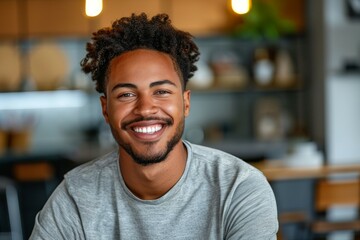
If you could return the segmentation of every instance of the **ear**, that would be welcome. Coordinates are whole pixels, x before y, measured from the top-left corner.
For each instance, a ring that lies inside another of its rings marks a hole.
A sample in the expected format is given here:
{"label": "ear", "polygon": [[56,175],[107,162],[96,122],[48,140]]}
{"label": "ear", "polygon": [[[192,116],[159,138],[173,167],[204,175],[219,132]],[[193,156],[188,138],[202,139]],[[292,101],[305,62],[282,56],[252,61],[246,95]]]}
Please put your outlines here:
{"label": "ear", "polygon": [[189,115],[190,111],[190,105],[191,91],[189,90],[185,90],[183,94],[184,108],[184,116],[187,117]]}
{"label": "ear", "polygon": [[100,99],[102,109],[102,113],[106,122],[109,123],[107,108],[107,100],[106,96],[101,96]]}

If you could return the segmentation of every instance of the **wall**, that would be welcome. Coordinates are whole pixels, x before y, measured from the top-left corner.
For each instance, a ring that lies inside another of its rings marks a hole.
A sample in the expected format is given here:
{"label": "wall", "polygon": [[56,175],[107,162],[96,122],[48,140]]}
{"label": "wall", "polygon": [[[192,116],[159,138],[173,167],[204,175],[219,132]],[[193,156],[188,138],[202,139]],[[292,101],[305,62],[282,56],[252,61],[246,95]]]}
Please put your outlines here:
{"label": "wall", "polygon": [[325,12],[325,30],[324,34],[326,55],[324,57],[325,69],[325,89],[326,93],[325,98],[326,119],[325,123],[326,129],[326,151],[329,163],[360,162],[360,107],[360,72],[345,71],[345,63],[350,60],[359,64],[360,62],[360,23],[359,19],[351,19],[347,16],[346,5],[346,1],[328,0],[324,2]]}

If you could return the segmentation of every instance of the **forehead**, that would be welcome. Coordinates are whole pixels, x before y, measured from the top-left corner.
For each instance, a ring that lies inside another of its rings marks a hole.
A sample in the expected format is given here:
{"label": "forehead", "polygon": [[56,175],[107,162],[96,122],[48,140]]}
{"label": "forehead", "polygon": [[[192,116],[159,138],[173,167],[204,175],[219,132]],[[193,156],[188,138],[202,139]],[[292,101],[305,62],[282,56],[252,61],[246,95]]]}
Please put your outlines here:
{"label": "forehead", "polygon": [[175,63],[172,59],[169,54],[168,54],[154,50],[146,49],[137,49],[122,54],[116,57],[110,62],[109,69],[109,79],[117,78],[121,78],[123,79],[127,77],[145,75],[149,77],[161,77],[161,76],[165,77],[170,75],[173,77],[174,73],[178,78],[179,76]]}
{"label": "forehead", "polygon": [[160,60],[164,61],[171,60],[170,56],[167,54],[156,50],[148,49],[134,49],[136,50],[127,51],[116,57],[112,60],[112,63],[117,62],[123,61],[140,60],[145,60],[155,58],[155,60]]}

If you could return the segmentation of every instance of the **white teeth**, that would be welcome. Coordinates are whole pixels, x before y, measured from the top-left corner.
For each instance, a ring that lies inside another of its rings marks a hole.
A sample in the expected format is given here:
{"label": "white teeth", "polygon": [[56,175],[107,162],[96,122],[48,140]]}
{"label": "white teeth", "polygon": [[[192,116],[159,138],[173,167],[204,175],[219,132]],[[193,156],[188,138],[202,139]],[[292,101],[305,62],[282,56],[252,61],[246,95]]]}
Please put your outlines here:
{"label": "white teeth", "polygon": [[161,125],[156,125],[156,126],[140,127],[136,127],[135,126],[134,131],[140,133],[152,134],[162,129]]}

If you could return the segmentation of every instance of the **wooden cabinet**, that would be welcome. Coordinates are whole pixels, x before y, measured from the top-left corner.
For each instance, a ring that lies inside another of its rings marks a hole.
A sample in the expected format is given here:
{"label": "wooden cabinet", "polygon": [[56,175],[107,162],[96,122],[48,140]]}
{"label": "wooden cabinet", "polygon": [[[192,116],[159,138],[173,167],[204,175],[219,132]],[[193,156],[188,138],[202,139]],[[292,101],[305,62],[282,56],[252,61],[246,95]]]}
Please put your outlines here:
{"label": "wooden cabinet", "polygon": [[227,5],[227,1],[221,0],[199,0],[195,1],[191,0],[172,0],[169,13],[174,24],[178,28],[183,30],[188,31],[194,35],[205,35],[217,33],[224,31],[228,25],[232,14],[229,9]]}
{"label": "wooden cabinet", "polygon": [[84,0],[79,0],[26,0],[27,18],[27,35],[30,37],[55,36],[88,35],[90,32],[90,28],[89,19],[85,16],[84,7]]}
{"label": "wooden cabinet", "polygon": [[19,10],[19,6],[18,1],[12,0],[1,0],[0,3],[0,38],[14,38],[19,37],[20,33],[20,29],[19,18],[20,18],[18,8]]}
{"label": "wooden cabinet", "polygon": [[97,23],[97,27],[106,27],[110,26],[113,21],[119,18],[123,17],[127,17],[134,13],[138,14],[142,12],[147,13],[150,17],[158,13],[162,12],[162,0],[135,0],[137,1],[129,0],[105,0],[102,13],[95,20]]}
{"label": "wooden cabinet", "polygon": [[11,38],[18,38],[47,37],[51,36],[55,37],[70,36],[87,36],[90,32],[90,26],[89,19],[85,16],[84,9],[84,0],[19,0],[0,0],[0,38],[4,39]]}
{"label": "wooden cabinet", "polygon": [[150,1],[146,0],[136,0],[138,1],[124,0],[120,1],[116,0],[104,1],[104,8],[102,13],[97,18],[97,27],[101,27],[110,26],[113,21],[119,18],[129,16],[133,13],[139,13],[143,12],[147,13],[149,17],[159,13],[167,13],[176,27],[182,30],[187,31],[195,35],[203,35],[222,32],[228,25],[231,14],[227,6],[227,1],[221,0],[199,0],[195,1],[189,0],[154,0]]}
{"label": "wooden cabinet", "polygon": [[0,0],[0,38],[25,38],[40,37],[89,36],[94,31],[101,27],[105,27],[110,26],[113,21],[121,17],[128,16],[134,13],[146,12],[150,16],[163,12],[163,8],[161,0],[136,0],[138,1],[124,0],[120,1],[116,0],[108,0],[104,1],[103,11],[99,16],[91,18],[85,15],[85,0]]}
{"label": "wooden cabinet", "polygon": [[[176,27],[183,30],[188,31],[194,35],[220,35],[230,31],[236,26],[240,26],[243,22],[243,16],[235,14],[231,9],[230,0],[198,0],[194,1],[190,0],[162,0],[168,2],[166,10],[170,15]],[[294,25],[296,33],[304,31],[305,4],[305,0],[295,0],[291,1],[281,0],[275,1],[262,1],[269,5],[274,11],[277,14],[281,17],[291,21]]]}
{"label": "wooden cabinet", "polygon": [[103,12],[95,20],[96,24],[96,28],[110,26],[113,21],[119,18],[129,16],[133,13],[140,14],[138,13],[145,12],[150,17],[159,13],[168,13],[174,25],[178,28],[182,30],[188,31],[195,35],[201,35],[221,31],[227,25],[228,13],[229,13],[226,8],[226,1],[220,0],[199,0],[195,1],[189,0],[154,0],[150,1],[146,0],[139,0],[135,1],[129,0],[124,0],[120,1],[116,0],[106,0],[104,4]]}
{"label": "wooden cabinet", "polygon": [[[146,0],[103,0],[103,12],[97,17],[92,18],[85,16],[85,0],[0,0],[0,38],[19,37],[78,36],[89,36],[90,33],[99,28],[110,26],[113,21],[121,17],[128,16],[132,13],[138,13],[145,12],[150,16],[160,13],[168,13],[173,23],[177,28],[188,31],[194,35],[202,35],[221,34],[229,30],[236,21],[241,21],[241,16],[237,16],[231,11],[228,0]],[[279,9],[280,15],[285,17],[294,21],[298,30],[303,30],[304,20],[304,0],[295,0],[290,4],[283,0],[277,2],[281,3]]]}

